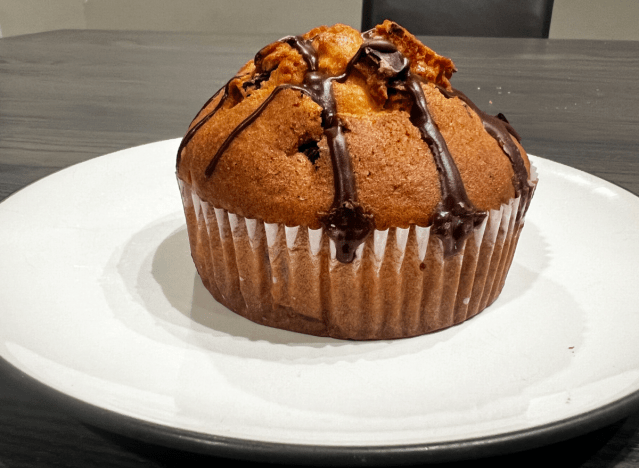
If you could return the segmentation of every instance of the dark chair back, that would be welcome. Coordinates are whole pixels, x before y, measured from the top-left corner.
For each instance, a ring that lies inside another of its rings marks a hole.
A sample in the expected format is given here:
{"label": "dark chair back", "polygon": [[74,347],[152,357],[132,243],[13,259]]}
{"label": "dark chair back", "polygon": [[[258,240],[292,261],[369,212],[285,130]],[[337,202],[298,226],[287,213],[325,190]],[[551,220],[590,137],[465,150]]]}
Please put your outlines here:
{"label": "dark chair back", "polygon": [[367,30],[387,19],[393,20],[414,34],[419,35],[444,36],[501,37],[525,37],[548,38],[553,4],[553,0],[363,0],[362,31]]}

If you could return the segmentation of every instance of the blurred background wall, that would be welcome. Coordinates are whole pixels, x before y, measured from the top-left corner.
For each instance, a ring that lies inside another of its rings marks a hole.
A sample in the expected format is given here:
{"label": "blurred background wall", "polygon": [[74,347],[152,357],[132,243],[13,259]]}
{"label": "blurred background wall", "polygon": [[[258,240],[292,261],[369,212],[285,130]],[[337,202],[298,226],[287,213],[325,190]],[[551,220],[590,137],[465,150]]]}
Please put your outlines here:
{"label": "blurred background wall", "polygon": [[554,0],[554,4],[549,37],[560,39],[591,39],[614,40],[639,40],[639,0]]}
{"label": "blurred background wall", "polygon": [[58,29],[124,29],[197,32],[204,31],[227,33],[233,32],[254,33],[300,34],[322,24],[345,23],[360,29],[362,0],[327,0],[317,1],[295,0],[77,0],[0,0],[0,28],[4,37],[14,35]]}
{"label": "blurred background wall", "polygon": [[[320,24],[345,23],[360,29],[362,0],[163,0],[0,0],[0,37],[41,32],[58,29],[126,29],[172,31],[207,31],[224,33],[228,32],[290,34],[302,33]],[[555,0],[550,31],[550,38],[629,40],[639,40],[639,0]]]}

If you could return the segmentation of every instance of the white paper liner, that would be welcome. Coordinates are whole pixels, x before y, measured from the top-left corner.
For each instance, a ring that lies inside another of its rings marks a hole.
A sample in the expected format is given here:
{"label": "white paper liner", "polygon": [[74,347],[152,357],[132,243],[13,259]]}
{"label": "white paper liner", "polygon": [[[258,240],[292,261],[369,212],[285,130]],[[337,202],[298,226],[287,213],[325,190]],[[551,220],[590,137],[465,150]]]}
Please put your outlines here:
{"label": "white paper liner", "polygon": [[[314,230],[299,226],[290,227],[242,217],[201,200],[188,184],[178,178],[185,211],[192,256],[204,284],[216,300],[242,316],[261,324],[308,334],[346,339],[388,339],[420,335],[458,324],[475,315],[493,302],[502,291],[524,220],[516,221],[520,198],[489,212],[485,220],[463,244],[458,255],[444,258],[441,240],[430,234],[430,227],[391,228],[383,231],[377,230],[358,248],[355,261],[347,265],[335,260],[335,243],[320,229]],[[538,180],[533,168],[533,181]]]}

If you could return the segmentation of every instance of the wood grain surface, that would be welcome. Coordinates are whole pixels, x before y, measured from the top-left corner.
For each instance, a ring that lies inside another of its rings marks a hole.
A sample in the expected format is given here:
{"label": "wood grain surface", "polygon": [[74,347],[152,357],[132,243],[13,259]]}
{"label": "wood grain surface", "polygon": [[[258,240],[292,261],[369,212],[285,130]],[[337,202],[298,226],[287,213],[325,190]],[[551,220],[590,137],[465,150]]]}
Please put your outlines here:
{"label": "wood grain surface", "polygon": [[[0,201],[27,185],[62,168],[121,149],[180,136],[202,104],[260,48],[277,36],[227,36],[203,34],[68,30],[0,39]],[[424,38],[424,42],[439,53],[453,58],[459,70],[451,82],[489,113],[503,112],[523,137],[523,146],[531,153],[592,173],[639,195],[639,42],[524,39],[452,38]],[[225,460],[147,444],[96,428],[67,414],[66,408],[35,387],[26,376],[0,365],[0,467],[148,467],[209,466]],[[560,460],[565,467],[639,467],[639,412],[611,425],[573,439],[532,450],[488,459],[493,466],[511,466],[547,463]],[[475,462],[462,462],[447,466],[471,466]]]}

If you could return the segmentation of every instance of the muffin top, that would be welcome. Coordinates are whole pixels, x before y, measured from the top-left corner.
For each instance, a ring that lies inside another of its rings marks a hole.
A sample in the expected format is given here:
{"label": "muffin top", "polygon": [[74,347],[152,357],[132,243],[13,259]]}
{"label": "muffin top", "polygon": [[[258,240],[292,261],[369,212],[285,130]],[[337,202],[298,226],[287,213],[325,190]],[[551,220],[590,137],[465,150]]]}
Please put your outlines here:
{"label": "muffin top", "polygon": [[374,229],[384,230],[390,227],[431,226],[443,241],[445,253],[454,254],[459,243],[485,218],[487,210],[496,209],[514,197],[529,194],[529,162],[517,135],[503,115],[491,116],[480,111],[465,95],[451,87],[449,79],[456,70],[452,60],[437,54],[396,23],[388,21],[363,34],[343,24],[318,27],[301,36],[288,36],[263,48],[229,82],[208,101],[194,119],[178,150],[177,176],[190,185],[202,199],[241,216],[292,226],[323,227],[336,244],[338,261],[352,262],[355,250]]}

